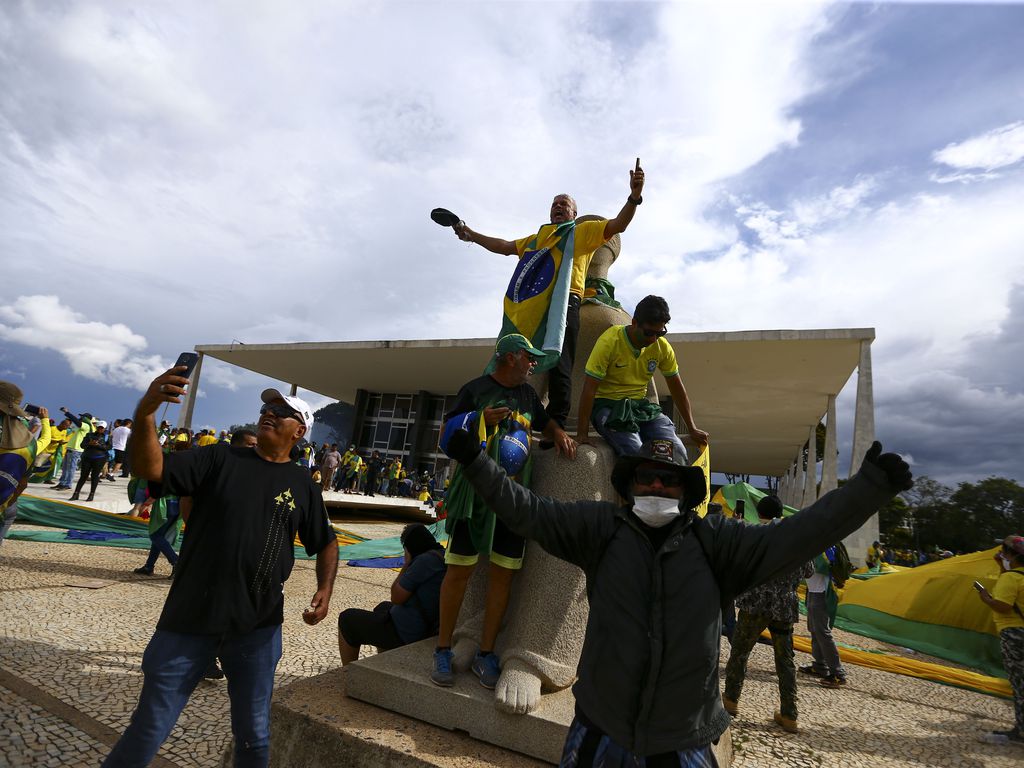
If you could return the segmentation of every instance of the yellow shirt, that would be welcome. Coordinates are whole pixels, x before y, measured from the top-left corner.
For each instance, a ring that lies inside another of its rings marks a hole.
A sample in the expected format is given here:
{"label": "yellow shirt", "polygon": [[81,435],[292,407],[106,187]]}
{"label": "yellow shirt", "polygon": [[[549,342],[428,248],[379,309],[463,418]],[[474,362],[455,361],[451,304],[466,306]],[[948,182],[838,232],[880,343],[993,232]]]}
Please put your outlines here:
{"label": "yellow shirt", "polygon": [[[570,292],[582,298],[586,276],[594,251],[605,242],[604,231],[607,220],[602,219],[578,223],[575,228],[574,241],[574,248],[570,288]],[[548,248],[557,253],[558,238],[553,236],[557,225],[553,224],[544,224],[536,234],[515,240],[518,255],[521,260],[524,256],[530,243],[536,238],[535,250]]]}
{"label": "yellow shirt", "polygon": [[599,337],[586,364],[585,373],[600,381],[594,397],[612,400],[641,399],[646,397],[648,384],[656,369],[660,370],[666,378],[674,376],[679,372],[674,350],[663,336],[641,350],[634,347],[628,337],[625,326],[612,326]]}
{"label": "yellow shirt", "polygon": [[197,439],[197,446],[204,447],[209,445],[216,444],[218,441],[216,437],[212,435],[204,435]]}
{"label": "yellow shirt", "polygon": [[1024,628],[1024,619],[1018,611],[1024,611],[1024,573],[1017,571],[1006,571],[999,576],[994,587],[990,593],[993,598],[1017,608],[1007,613],[993,612],[994,621],[998,632],[1008,628]]}
{"label": "yellow shirt", "polygon": [[59,446],[68,442],[69,438],[68,430],[61,430],[54,426],[55,427],[51,427],[51,440],[48,446],[44,449],[44,453],[55,453]]}

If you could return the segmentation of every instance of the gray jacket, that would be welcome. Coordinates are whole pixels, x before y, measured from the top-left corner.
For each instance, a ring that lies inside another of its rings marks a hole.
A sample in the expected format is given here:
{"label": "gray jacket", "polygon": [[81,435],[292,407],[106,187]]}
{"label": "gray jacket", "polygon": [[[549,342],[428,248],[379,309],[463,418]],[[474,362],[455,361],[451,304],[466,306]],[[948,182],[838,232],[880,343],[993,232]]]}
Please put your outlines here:
{"label": "gray jacket", "polygon": [[749,525],[719,516],[700,518],[689,512],[671,525],[667,539],[657,553],[629,508],[606,502],[562,502],[537,496],[513,481],[483,453],[465,468],[466,476],[491,509],[515,532],[537,541],[549,553],[578,566],[585,572],[590,613],[574,691],[578,706],[585,716],[622,747],[642,756],[706,745],[718,739],[730,723],[719,696],[720,605],[750,588],[794,568],[860,527],[893,493],[882,470],[866,464],[854,478],[801,512],[771,526]]}

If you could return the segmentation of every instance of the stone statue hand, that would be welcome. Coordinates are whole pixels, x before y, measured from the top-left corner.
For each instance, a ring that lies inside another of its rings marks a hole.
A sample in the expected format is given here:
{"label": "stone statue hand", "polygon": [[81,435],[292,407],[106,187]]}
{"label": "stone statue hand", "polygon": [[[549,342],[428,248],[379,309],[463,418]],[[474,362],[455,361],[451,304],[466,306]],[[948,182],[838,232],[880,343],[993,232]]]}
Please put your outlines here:
{"label": "stone statue hand", "polygon": [[498,710],[512,714],[526,714],[536,709],[540,702],[541,694],[541,681],[537,674],[519,659],[512,659],[503,665],[503,669],[495,690],[495,706]]}
{"label": "stone statue hand", "polygon": [[873,464],[884,472],[890,486],[897,491],[909,490],[913,485],[912,473],[908,464],[900,455],[893,453],[882,453],[882,444],[878,441],[874,441],[864,457],[864,464]]}

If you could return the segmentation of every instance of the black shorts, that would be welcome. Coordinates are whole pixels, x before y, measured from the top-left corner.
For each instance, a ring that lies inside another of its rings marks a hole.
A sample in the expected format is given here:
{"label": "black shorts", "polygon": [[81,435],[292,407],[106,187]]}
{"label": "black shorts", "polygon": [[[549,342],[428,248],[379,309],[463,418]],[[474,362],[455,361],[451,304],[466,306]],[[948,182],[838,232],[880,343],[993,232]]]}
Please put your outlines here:
{"label": "black shorts", "polygon": [[122,450],[114,449],[114,463],[123,463],[126,457],[126,451]]}
{"label": "black shorts", "polygon": [[[498,518],[495,522],[491,551],[489,558],[491,563],[510,570],[521,570],[525,548],[525,539],[512,531]],[[455,524],[449,539],[445,555],[445,564],[463,566],[472,566],[477,563],[479,555],[472,541],[467,521],[459,520]]]}
{"label": "black shorts", "polygon": [[390,614],[391,602],[385,601],[380,603],[371,611],[353,608],[342,611],[338,618],[339,633],[350,646],[357,647],[365,644],[375,646],[380,651],[390,650],[404,645],[391,620]]}

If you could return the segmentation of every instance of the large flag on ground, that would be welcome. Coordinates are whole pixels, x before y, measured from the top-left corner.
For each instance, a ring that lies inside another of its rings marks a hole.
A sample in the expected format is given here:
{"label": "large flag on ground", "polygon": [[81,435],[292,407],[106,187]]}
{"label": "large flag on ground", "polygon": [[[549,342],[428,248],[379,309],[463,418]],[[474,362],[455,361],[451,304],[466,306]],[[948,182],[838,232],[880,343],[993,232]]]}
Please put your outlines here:
{"label": "large flag on ground", "polygon": [[[557,226],[552,234],[543,229],[530,240],[512,275],[503,303],[504,312],[502,326],[498,338],[517,332],[529,339],[532,345],[545,353],[543,358],[537,359],[536,373],[556,367],[559,359],[564,337],[572,272],[576,221],[568,221]],[[555,244],[538,248],[538,241],[542,232],[545,236],[544,243],[556,239]],[[493,372],[496,362],[493,358],[485,372]]]}

